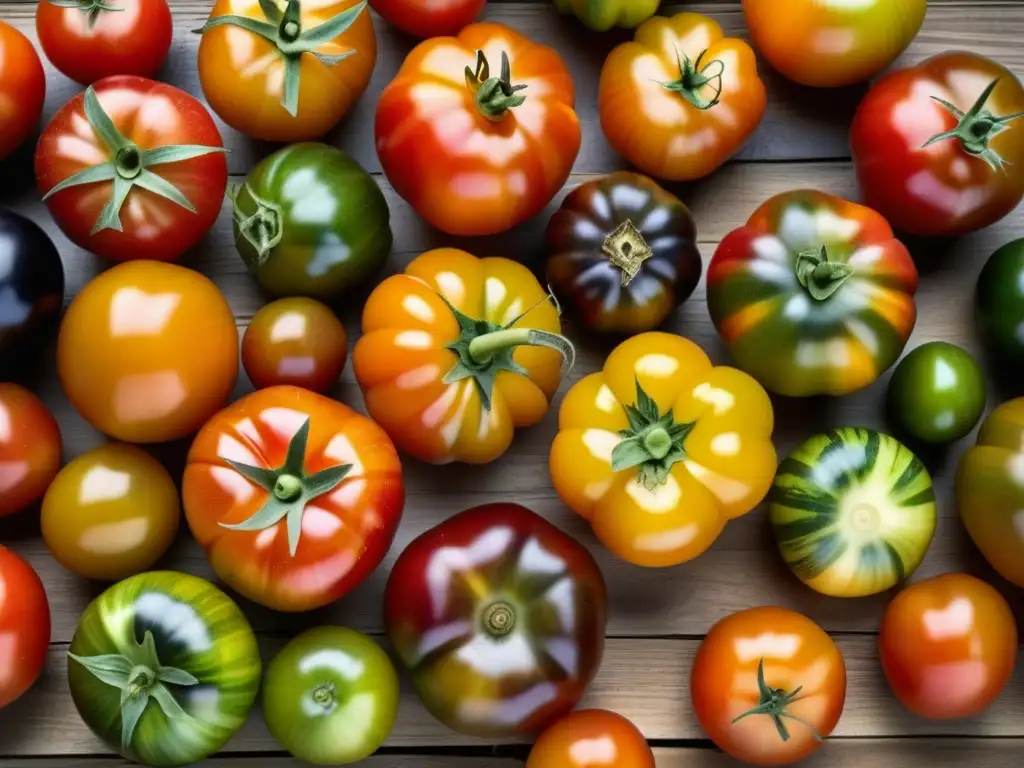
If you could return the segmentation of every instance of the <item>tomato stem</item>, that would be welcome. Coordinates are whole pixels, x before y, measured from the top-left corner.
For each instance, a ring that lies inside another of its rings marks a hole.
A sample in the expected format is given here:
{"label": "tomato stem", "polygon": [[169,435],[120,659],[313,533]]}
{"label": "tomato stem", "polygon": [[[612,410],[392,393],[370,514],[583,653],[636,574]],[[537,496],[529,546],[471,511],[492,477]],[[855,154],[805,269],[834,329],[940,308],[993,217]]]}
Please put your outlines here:
{"label": "tomato stem", "polygon": [[133,144],[128,144],[117,151],[115,158],[115,167],[118,173],[122,178],[131,179],[137,177],[142,170],[142,161],[139,148]]}
{"label": "tomato stem", "polygon": [[628,286],[640,271],[642,264],[653,256],[653,252],[641,233],[631,220],[627,219],[610,234],[606,237],[601,249],[610,262],[620,270],[622,287]]}
{"label": "tomato stem", "polygon": [[796,279],[816,301],[824,301],[831,297],[854,272],[853,267],[847,263],[830,261],[825,244],[818,248],[810,249],[798,254],[795,265]]}
{"label": "tomato stem", "polygon": [[512,606],[505,602],[499,602],[491,605],[484,611],[482,622],[485,631],[493,638],[500,638],[509,635],[513,630],[516,624],[516,616]]}
{"label": "tomato stem", "polygon": [[500,121],[510,109],[520,106],[527,98],[519,93],[526,88],[526,84],[512,85],[510,63],[507,53],[502,52],[502,68],[500,77],[490,77],[489,63],[483,51],[478,50],[475,70],[467,65],[465,72],[467,87],[474,92],[476,103],[482,115],[490,121]]}
{"label": "tomato stem", "polygon": [[[233,203],[233,217],[238,236],[244,238],[256,253],[255,262],[246,257],[246,264],[254,275],[270,256],[271,250],[279,244],[284,235],[283,212],[279,205],[269,200],[261,198],[247,181],[234,195],[228,194]],[[255,206],[252,215],[246,215],[242,209]]]}
{"label": "tomato stem", "polygon": [[[681,94],[686,101],[699,110],[708,110],[719,103],[724,84],[723,76],[725,71],[725,63],[716,58],[704,65],[703,60],[707,52],[705,49],[694,62],[684,53],[676,49],[677,59],[680,75],[678,80],[660,83],[666,90]],[[705,95],[708,89],[713,93]]]}
{"label": "tomato stem", "polygon": [[93,29],[98,18],[104,12],[121,12],[125,10],[112,4],[109,0],[45,0],[50,4],[59,7],[75,9],[79,10],[87,16],[89,29]]}
{"label": "tomato stem", "polygon": [[337,695],[336,690],[333,684],[327,683],[315,688],[311,697],[314,702],[325,710],[333,710],[337,702]]}
{"label": "tomato stem", "polygon": [[946,139],[956,139],[960,141],[961,148],[970,155],[982,158],[994,171],[1004,171],[1007,162],[989,146],[989,142],[1000,133],[1010,128],[1009,123],[1024,117],[1024,112],[1003,116],[996,116],[985,107],[1001,78],[996,77],[983,91],[968,112],[964,112],[949,102],[934,96],[930,97],[959,120],[956,128],[933,136],[921,146],[924,148]]}
{"label": "tomato stem", "polygon": [[295,500],[302,494],[303,488],[302,479],[293,475],[283,474],[277,477],[274,487],[273,494],[279,500],[285,502],[290,502]]}
{"label": "tomato stem", "polygon": [[644,445],[648,452],[654,459],[659,460],[664,459],[672,447],[672,440],[667,430],[661,427],[657,427],[647,433],[643,440]]}
{"label": "tomato stem", "polygon": [[637,481],[651,492],[667,481],[672,465],[686,458],[685,441],[696,423],[676,423],[672,408],[662,415],[656,403],[643,389],[638,378],[635,378],[637,397],[635,404],[624,406],[629,428],[618,433],[623,439],[616,445],[612,453],[612,469],[617,472],[637,467]]}
{"label": "tomato stem", "polygon": [[757,706],[743,713],[732,720],[734,724],[750,716],[763,715],[771,717],[782,741],[786,742],[792,737],[785,720],[791,720],[799,723],[810,730],[815,740],[819,742],[824,741],[812,724],[805,719],[789,712],[788,707],[798,699],[802,686],[789,693],[780,688],[773,688],[767,685],[764,673],[764,658],[759,661],[757,673],[757,681],[760,700]]}

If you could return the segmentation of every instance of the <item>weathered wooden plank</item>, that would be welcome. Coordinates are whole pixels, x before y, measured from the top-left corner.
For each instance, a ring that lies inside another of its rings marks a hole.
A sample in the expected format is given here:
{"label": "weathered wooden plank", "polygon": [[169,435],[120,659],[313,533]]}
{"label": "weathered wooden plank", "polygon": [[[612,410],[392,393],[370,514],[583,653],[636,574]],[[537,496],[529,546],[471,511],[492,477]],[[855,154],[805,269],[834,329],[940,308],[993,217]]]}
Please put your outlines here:
{"label": "weathered wooden plank", "polygon": [[[979,765],[985,768],[1017,768],[1024,759],[1024,741],[1017,739],[927,739],[855,740],[833,739],[813,756],[800,763],[801,768],[864,768],[879,766],[890,768],[919,768],[926,765],[936,768],[959,768],[966,765]],[[655,749],[657,768],[737,768],[743,764],[714,749]]]}

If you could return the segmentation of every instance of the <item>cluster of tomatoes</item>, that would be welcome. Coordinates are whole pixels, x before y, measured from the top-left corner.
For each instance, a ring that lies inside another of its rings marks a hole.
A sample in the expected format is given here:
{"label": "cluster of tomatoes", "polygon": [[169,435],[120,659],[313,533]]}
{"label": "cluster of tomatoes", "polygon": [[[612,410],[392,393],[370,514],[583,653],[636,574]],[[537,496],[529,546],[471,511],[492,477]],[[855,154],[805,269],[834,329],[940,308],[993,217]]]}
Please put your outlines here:
{"label": "cluster of tomatoes", "polygon": [[[222,121],[253,138],[285,143],[229,189],[225,144],[206,106],[180,89],[152,80],[172,45],[171,15],[164,0],[42,0],[37,17],[40,44],[55,67],[86,86],[49,120],[35,149],[37,183],[56,224],[78,246],[116,262],[82,289],[61,318],[64,268],[49,236],[26,218],[0,210],[0,366],[21,371],[58,319],[57,364],[63,390],[82,418],[115,441],[62,464],[60,428],[37,397],[16,384],[0,384],[0,516],[40,502],[43,536],[55,559],[78,575],[115,583],[85,610],[68,652],[68,685],[83,720],[115,751],[145,765],[187,765],[218,751],[243,724],[261,688],[268,728],[289,753],[315,764],[348,764],[374,753],[397,719],[398,676],[388,655],[367,636],[334,626],[307,631],[284,646],[264,671],[249,620],[221,589],[192,575],[150,570],[175,539],[181,511],[219,579],[238,594],[277,611],[312,611],[346,595],[381,564],[394,539],[405,500],[399,451],[426,463],[491,463],[509,450],[515,431],[542,421],[576,352],[562,332],[559,301],[585,328],[626,338],[564,397],[549,462],[554,489],[614,555],[646,568],[678,565],[706,552],[728,523],[767,500],[779,550],[794,573],[816,591],[839,598],[877,594],[895,587],[921,563],[936,528],[936,498],[926,466],[900,440],[873,430],[841,427],[811,438],[778,462],[771,392],[784,396],[844,395],[871,385],[900,358],[916,322],[917,268],[895,230],[921,236],[960,236],[1004,218],[1024,197],[1024,87],[1003,65],[971,53],[946,53],[877,80],[852,125],[853,159],[866,206],[807,189],[774,196],[720,243],[707,270],[708,307],[737,367],[717,366],[692,341],[656,330],[696,288],[703,270],[691,211],[647,175],[620,172],[576,187],[547,225],[546,288],[523,264],[447,248],[426,252],[370,291],[352,361],[369,418],[328,397],[347,361],[347,333],[328,305],[375,278],[393,245],[388,205],[374,178],[341,151],[318,142],[365,92],[377,57],[371,13],[358,0],[218,0],[200,33],[198,70],[205,99]],[[389,643],[429,712],[454,730],[485,737],[540,735],[528,766],[653,768],[654,755],[634,725],[610,712],[573,712],[602,662],[608,588],[588,549],[527,508],[503,502],[470,509],[423,533],[398,556],[382,602]],[[485,0],[371,0],[384,19],[426,40],[414,48],[375,106],[377,155],[392,186],[428,223],[451,235],[499,234],[537,215],[565,184],[582,143],[572,78],[558,53],[501,24],[473,23]],[[554,0],[594,30],[639,27],[604,63],[599,86],[600,123],[609,142],[640,171],[668,182],[701,179],[739,152],[762,120],[767,100],[753,48],[699,13],[655,16],[660,0]],[[845,703],[846,667],[835,642],[810,619],[789,610],[760,607],[722,619],[702,642],[690,678],[696,717],[720,748],[751,764],[782,765],[811,754],[835,728]],[[895,694],[912,712],[949,719],[983,711],[1009,680],[1018,652],[1014,618],[998,591],[969,575],[950,574],[908,586],[889,604],[880,629],[881,662]],[[782,74],[811,87],[843,86],[877,76],[909,45],[925,18],[926,0],[867,2],[845,8],[793,0],[782,25],[776,0],[743,0],[754,47]],[[1024,587],[1018,518],[1024,401],[1014,400],[993,411],[957,474],[958,503],[969,533],[999,572]],[[916,441],[951,443],[975,428],[986,405],[982,370],[965,350],[936,342],[903,359],[889,383],[890,419]],[[14,652],[0,651],[0,707],[21,696],[41,673],[49,641],[49,611],[43,585],[26,561],[0,546],[0,625]],[[173,263],[213,228],[228,194],[238,256],[271,299],[244,331],[240,359],[256,391],[226,406],[238,376],[239,337],[229,304],[207,277]],[[40,119],[45,83],[39,57],[25,37],[0,21],[0,160],[25,141]],[[1022,363],[1024,244],[1003,247],[984,269],[978,290],[984,336],[1004,363]],[[192,438],[179,493],[168,471],[137,445]]]}

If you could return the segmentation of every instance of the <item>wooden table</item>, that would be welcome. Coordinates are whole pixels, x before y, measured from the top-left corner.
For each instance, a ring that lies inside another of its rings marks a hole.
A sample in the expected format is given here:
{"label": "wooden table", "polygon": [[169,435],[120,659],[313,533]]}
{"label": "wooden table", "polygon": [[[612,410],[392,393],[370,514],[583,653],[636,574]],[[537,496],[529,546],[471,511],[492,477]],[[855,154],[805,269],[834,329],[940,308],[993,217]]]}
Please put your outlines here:
{"label": "wooden table", "polygon": [[[874,635],[889,594],[862,600],[827,599],[812,592],[791,576],[774,548],[763,509],[732,523],[711,550],[693,563],[656,573],[629,566],[603,552],[584,523],[562,504],[548,483],[547,458],[556,423],[554,416],[518,437],[510,453],[492,466],[434,468],[406,461],[408,496],[402,528],[387,562],[353,594],[325,611],[287,618],[244,602],[268,658],[285,639],[306,626],[335,623],[381,634],[380,599],[390,564],[409,540],[456,511],[489,500],[512,499],[525,503],[581,540],[596,553],[611,589],[612,611],[606,660],[583,705],[611,708],[633,719],[658,748],[658,768],[716,768],[734,765],[707,742],[689,706],[689,667],[703,632],[724,615],[752,606],[777,603],[807,613],[835,635],[849,665],[849,695],[836,735],[807,766],[845,768],[978,765],[993,768],[1024,763],[1024,663],[999,701],[981,718],[938,724],[911,716],[890,696],[877,661]],[[706,181],[677,189],[696,214],[705,265],[719,240],[770,195],[793,188],[812,187],[855,198],[857,191],[848,156],[847,127],[864,88],[815,93],[766,72],[771,102],[765,122],[737,160]],[[104,768],[121,764],[81,723],[67,691],[65,652],[81,612],[103,586],[86,582],[59,567],[46,550],[30,512],[0,527],[0,539],[29,559],[45,581],[53,613],[52,647],[45,674],[32,691],[0,714],[0,766],[7,768]],[[452,243],[482,255],[504,255],[536,265],[541,257],[543,228],[554,207],[511,234],[474,241],[445,238],[427,228],[380,174],[372,136],[375,99],[414,42],[376,19],[380,56],[369,92],[328,140],[342,147],[377,176],[391,207],[396,244],[387,268],[394,271],[430,247]],[[605,54],[626,34],[590,35],[576,21],[559,19],[549,0],[518,2],[492,1],[485,18],[508,24],[563,53],[576,80],[585,139],[570,185],[624,166],[602,137],[596,115],[597,81]],[[910,346],[941,338],[977,350],[972,320],[972,288],[980,267],[997,246],[1024,235],[1024,221],[1019,211],[1000,224],[950,245],[945,252],[916,248],[923,278],[919,322]],[[1024,77],[1024,3],[1019,0],[932,0],[924,29],[900,62],[909,65],[948,48],[966,48],[992,56]],[[431,719],[409,689],[405,689],[397,729],[368,768],[515,768],[528,752],[524,744],[489,744],[452,733]],[[977,573],[1002,589],[1022,617],[1024,597],[996,576],[975,551],[959,521],[951,494],[951,475],[966,441],[926,458],[939,491],[940,523],[933,545],[915,579],[957,569]],[[858,425],[885,428],[882,406],[887,377],[865,392],[836,402],[775,401],[780,454],[825,426]],[[33,185],[30,149],[0,167],[0,201],[45,226],[62,252],[68,278],[67,301],[105,264],[71,245],[54,226]],[[228,206],[211,234],[184,262],[210,276],[232,302],[240,333],[262,302],[233,247]],[[198,95],[195,29],[210,9],[211,0],[172,0],[176,38],[162,78]],[[221,757],[206,764],[220,768],[275,768],[295,764],[274,742],[256,712]],[[104,441],[69,407],[52,372],[41,385],[41,393],[60,419],[68,459]],[[675,317],[671,329],[699,342],[719,362],[727,360],[706,311],[703,286]],[[160,565],[213,578],[202,552],[185,531]],[[256,144],[223,127],[232,174],[242,174],[272,147]],[[731,33],[746,36],[739,0],[706,0],[686,8],[712,14]],[[34,2],[0,0],[0,16],[35,39]],[[47,118],[79,88],[48,67]],[[572,381],[599,367],[609,348],[585,341]],[[350,368],[335,394],[349,404],[362,405]],[[186,443],[161,448],[159,454],[179,476]],[[342,308],[351,336],[357,336],[360,296]],[[992,391],[991,405],[1008,395]],[[250,389],[242,380],[236,395]]]}

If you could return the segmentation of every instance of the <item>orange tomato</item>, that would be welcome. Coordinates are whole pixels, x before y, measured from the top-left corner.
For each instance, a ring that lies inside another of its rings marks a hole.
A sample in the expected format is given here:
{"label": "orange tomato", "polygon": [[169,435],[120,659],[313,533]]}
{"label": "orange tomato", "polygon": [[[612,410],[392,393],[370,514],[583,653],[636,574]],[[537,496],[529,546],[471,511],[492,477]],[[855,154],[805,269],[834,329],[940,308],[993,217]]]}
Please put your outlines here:
{"label": "orange tomato", "polygon": [[[347,114],[368,86],[376,61],[377,50],[372,20],[364,2],[357,0],[301,0],[288,0],[287,5],[256,0],[217,0],[203,31],[198,54],[199,82],[212,109],[228,124],[255,139],[287,143],[321,138]],[[304,36],[349,12],[358,14],[325,42],[304,42]],[[247,19],[261,23],[269,31],[264,36],[231,22],[229,17]]]}
{"label": "orange tomato", "polygon": [[41,521],[43,537],[52,555],[64,567],[86,578],[115,582],[149,569],[171,545],[178,528],[180,509],[177,489],[166,469],[154,458],[139,448],[123,444],[107,444],[77,457],[62,469],[47,491],[42,504]]}
{"label": "orange tomato", "polygon": [[10,383],[0,383],[0,517],[15,513],[41,498],[61,467],[62,442],[58,424],[42,401],[24,387]]}
{"label": "orange tomato", "polygon": [[980,714],[995,700],[1011,678],[1018,653],[1018,633],[1013,613],[1004,599],[992,586],[968,574],[950,573],[915,583],[898,594],[889,605],[883,617],[879,639],[882,666],[892,691],[904,706],[917,715],[937,719],[953,719]]}
{"label": "orange tomato", "polygon": [[568,715],[549,728],[539,737],[528,758],[525,768],[655,768],[653,752],[639,729],[625,717],[606,710],[581,710]]}
{"label": "orange tomato", "polygon": [[561,58],[553,49],[536,44],[511,28],[490,22],[467,26],[457,37],[434,38],[418,45],[407,57],[395,79],[384,89],[377,106],[375,134],[379,159],[393,188],[430,224],[452,235],[485,235],[503,232],[541,212],[567,180],[581,145],[581,126],[574,109],[574,81]]}
{"label": "orange tomato", "polygon": [[177,265],[148,261],[132,261],[114,267],[96,277],[79,292],[66,313],[60,329],[57,352],[58,372],[66,395],[82,416],[99,430],[121,441],[140,443],[162,442],[184,437],[196,431],[225,402],[235,383],[238,366],[238,335],[232,311],[215,285],[206,276]]}
{"label": "orange tomato", "polygon": [[833,640],[813,620],[793,611],[771,606],[737,612],[716,623],[701,643],[691,673],[691,691],[694,708],[703,729],[721,750],[749,764],[767,766],[787,765],[816,752],[837,724],[845,703],[847,677],[844,659]]}
{"label": "orange tomato", "polygon": [[5,159],[27,140],[40,122],[45,97],[46,83],[43,67],[33,45],[22,33],[6,22],[0,21],[0,160]]}
{"label": "orange tomato", "polygon": [[643,23],[637,30],[634,41],[615,47],[603,66],[599,86],[599,116],[607,140],[626,159],[649,175],[674,181],[691,180],[707,176],[736,154],[760,124],[766,109],[766,90],[758,75],[754,51],[743,41],[727,38],[718,22],[701,14],[683,12],[671,18],[657,16]]}
{"label": "orange tomato", "polygon": [[[43,584],[31,565],[13,551],[0,544],[0,710],[25,693],[34,683],[44,668],[49,648],[51,625],[49,605]],[[9,719],[5,724],[5,732],[11,725]]]}

